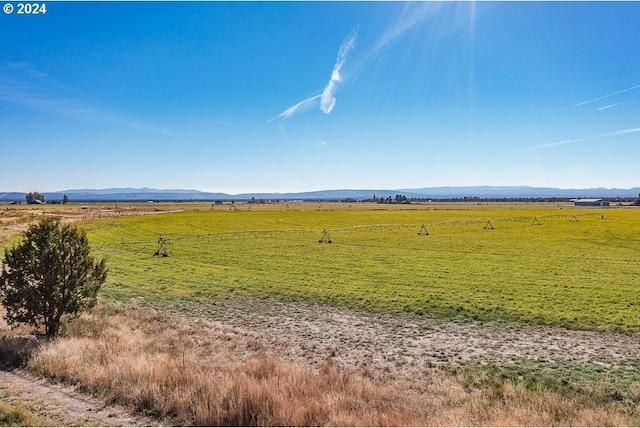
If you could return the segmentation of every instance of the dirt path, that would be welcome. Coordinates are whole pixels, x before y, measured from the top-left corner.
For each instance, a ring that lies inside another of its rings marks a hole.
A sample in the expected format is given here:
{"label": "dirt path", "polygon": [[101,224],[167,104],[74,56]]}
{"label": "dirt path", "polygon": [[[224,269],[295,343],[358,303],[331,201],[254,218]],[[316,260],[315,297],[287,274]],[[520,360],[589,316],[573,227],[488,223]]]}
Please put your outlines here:
{"label": "dirt path", "polygon": [[2,400],[6,402],[19,402],[40,416],[53,421],[60,426],[160,426],[159,422],[151,419],[132,415],[122,408],[114,406],[105,406],[98,401],[76,391],[72,388],[50,383],[43,379],[35,377],[21,370],[0,371],[0,393],[2,393]]}

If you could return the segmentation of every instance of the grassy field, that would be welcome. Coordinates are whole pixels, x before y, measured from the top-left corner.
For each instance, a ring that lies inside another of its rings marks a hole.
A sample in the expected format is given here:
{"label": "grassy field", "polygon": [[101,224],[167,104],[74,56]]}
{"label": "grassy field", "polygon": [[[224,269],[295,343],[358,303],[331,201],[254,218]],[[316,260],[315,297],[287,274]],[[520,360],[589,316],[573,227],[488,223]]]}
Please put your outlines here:
{"label": "grassy field", "polygon": [[[636,258],[640,242],[639,210],[634,208],[582,208],[553,204],[435,204],[396,206],[368,204],[288,203],[259,205],[190,203],[144,204],[114,207],[97,204],[25,210],[10,208],[0,211],[0,244],[7,246],[19,239],[16,235],[43,215],[57,215],[86,229],[94,252],[107,258],[110,271],[98,308],[64,324],[62,337],[21,351],[22,331],[6,332],[0,356],[35,374],[70,384],[103,400],[174,425],[356,425],[412,426],[441,425],[471,426],[540,425],[583,426],[638,425],[640,396],[638,347],[640,264]],[[0,424],[34,425],[30,408],[0,398]],[[169,257],[154,256],[162,236]],[[332,243],[319,242],[325,229]]]}
{"label": "grassy field", "polygon": [[[107,257],[111,272],[102,294],[119,300],[139,295],[161,299],[188,299],[248,295],[311,300],[378,311],[410,313],[425,316],[559,325],[582,329],[603,329],[629,332],[640,330],[640,264],[636,256],[640,243],[640,211],[632,208],[587,209],[553,205],[478,205],[474,204],[389,206],[358,204],[282,204],[272,205],[228,205],[211,208],[206,204],[181,205],[183,211],[130,217],[97,218],[84,224],[96,253]],[[165,243],[170,257],[154,257],[161,236]],[[326,228],[333,243],[319,243]],[[424,224],[428,235],[419,235]]]}

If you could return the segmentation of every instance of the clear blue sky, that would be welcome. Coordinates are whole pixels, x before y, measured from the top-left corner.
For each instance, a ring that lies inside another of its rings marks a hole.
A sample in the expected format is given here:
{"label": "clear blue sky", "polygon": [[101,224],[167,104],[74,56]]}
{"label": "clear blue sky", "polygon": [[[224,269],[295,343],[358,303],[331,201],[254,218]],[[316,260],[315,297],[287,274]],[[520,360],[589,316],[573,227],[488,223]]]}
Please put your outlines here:
{"label": "clear blue sky", "polygon": [[76,188],[141,187],[194,189],[232,193],[268,191],[280,192],[348,188],[409,188],[469,185],[520,185],[562,187],[634,187],[640,184],[640,2],[428,2],[227,2],[46,2],[46,14],[38,16],[0,13],[0,191],[50,191]]}

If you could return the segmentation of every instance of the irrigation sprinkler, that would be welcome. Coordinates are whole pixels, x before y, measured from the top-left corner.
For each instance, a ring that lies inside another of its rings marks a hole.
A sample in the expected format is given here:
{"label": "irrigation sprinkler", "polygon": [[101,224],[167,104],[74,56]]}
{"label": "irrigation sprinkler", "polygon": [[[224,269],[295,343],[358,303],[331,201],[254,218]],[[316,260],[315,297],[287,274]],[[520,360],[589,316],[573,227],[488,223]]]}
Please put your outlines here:
{"label": "irrigation sprinkler", "polygon": [[321,239],[317,242],[321,243],[325,242],[330,244],[332,242],[328,232],[325,228],[322,233],[323,233]]}
{"label": "irrigation sprinkler", "polygon": [[156,252],[155,251],[154,256],[157,256],[168,257],[168,253],[166,245],[168,243],[168,239],[162,238],[164,237],[159,237],[158,242],[158,248]]}
{"label": "irrigation sprinkler", "polygon": [[534,217],[533,221],[532,221],[531,225],[540,225],[543,224],[539,221],[538,217]]}
{"label": "irrigation sprinkler", "polygon": [[424,224],[422,224],[421,229],[417,234],[422,236],[426,236],[429,235],[428,230],[427,232],[426,225]]}
{"label": "irrigation sprinkler", "polygon": [[572,222],[577,222],[579,221],[577,217],[575,216],[577,215],[573,215],[570,219],[569,221]]}
{"label": "irrigation sprinkler", "polygon": [[495,229],[491,221],[489,220],[488,220],[483,229],[486,230],[493,230]]}

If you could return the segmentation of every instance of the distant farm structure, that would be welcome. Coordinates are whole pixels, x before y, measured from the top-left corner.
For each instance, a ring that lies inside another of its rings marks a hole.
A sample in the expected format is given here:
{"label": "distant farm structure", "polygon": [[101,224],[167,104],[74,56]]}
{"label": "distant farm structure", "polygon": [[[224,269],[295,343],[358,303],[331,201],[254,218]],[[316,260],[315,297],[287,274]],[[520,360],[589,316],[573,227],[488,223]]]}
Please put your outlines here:
{"label": "distant farm structure", "polygon": [[576,199],[573,201],[576,207],[577,206],[594,206],[601,207],[610,206],[610,202],[602,199],[596,198],[587,198],[585,199]]}

